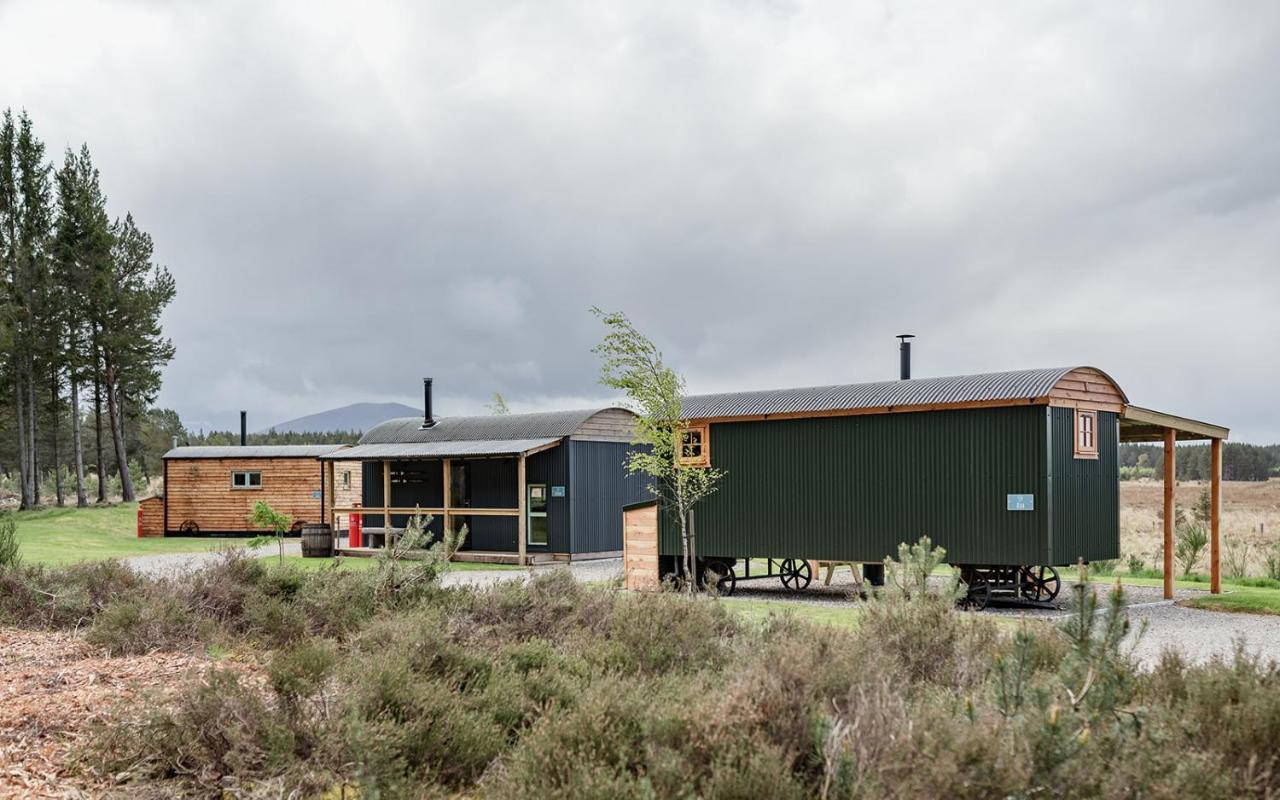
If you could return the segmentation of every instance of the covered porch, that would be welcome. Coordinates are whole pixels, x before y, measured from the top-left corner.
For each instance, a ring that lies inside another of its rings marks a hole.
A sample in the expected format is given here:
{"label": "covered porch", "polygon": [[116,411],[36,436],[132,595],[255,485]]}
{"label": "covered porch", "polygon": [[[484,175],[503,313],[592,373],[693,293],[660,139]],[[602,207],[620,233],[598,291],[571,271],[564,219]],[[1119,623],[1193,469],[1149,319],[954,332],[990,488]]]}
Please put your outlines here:
{"label": "covered porch", "polygon": [[1119,417],[1119,438],[1121,443],[1164,442],[1163,501],[1163,595],[1165,599],[1173,599],[1175,531],[1176,444],[1180,441],[1209,441],[1211,449],[1210,575],[1211,593],[1221,593],[1220,552],[1221,548],[1222,466],[1222,446],[1229,433],[1229,428],[1127,404]]}
{"label": "covered porch", "polygon": [[[349,531],[353,517],[361,519],[363,532],[379,537],[381,547],[390,547],[412,517],[419,514],[434,517],[432,528],[454,531],[466,524],[471,532],[469,545],[487,531],[487,539],[471,549],[458,551],[455,560],[524,565],[554,558],[546,532],[548,491],[545,482],[529,481],[529,458],[561,446],[560,438],[539,439],[483,440],[358,445],[341,451],[342,461],[359,461],[365,465],[366,500],[375,492],[382,499],[376,504],[339,506],[333,492],[327,492],[327,516],[337,537],[345,517]],[[336,549],[346,555],[370,555],[377,551],[373,547],[348,547]],[[333,487],[335,459],[325,459],[325,485]],[[371,472],[380,480],[371,482]]]}

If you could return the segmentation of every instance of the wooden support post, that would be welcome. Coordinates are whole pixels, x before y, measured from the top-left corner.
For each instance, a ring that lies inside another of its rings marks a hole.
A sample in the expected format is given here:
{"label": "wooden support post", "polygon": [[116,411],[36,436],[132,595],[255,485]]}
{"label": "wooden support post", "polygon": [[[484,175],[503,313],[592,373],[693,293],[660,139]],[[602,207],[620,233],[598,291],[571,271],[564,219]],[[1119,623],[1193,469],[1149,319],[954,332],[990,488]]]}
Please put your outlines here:
{"label": "wooden support post", "polygon": [[322,511],[322,516],[327,516],[328,521],[332,528],[332,533],[335,549],[339,542],[339,529],[337,517],[334,511],[337,505],[336,498],[336,488],[334,480],[335,470],[335,464],[331,461],[326,461],[324,475],[322,479],[322,492],[328,490],[325,494],[327,509]]}
{"label": "wooden support post", "polygon": [[1211,443],[1211,568],[1211,594],[1221,594],[1220,543],[1221,494],[1222,468],[1222,440],[1214,438]]}
{"label": "wooden support post", "polygon": [[444,458],[442,468],[443,496],[443,524],[443,531],[446,533],[452,530],[452,525],[450,509],[451,509],[451,490],[452,486],[451,475],[451,459]]}
{"label": "wooden support post", "polygon": [[389,549],[392,544],[391,515],[389,510],[392,505],[391,498],[391,470],[389,461],[383,461],[383,512],[384,546]]}
{"label": "wooden support post", "polygon": [[527,530],[526,497],[527,493],[526,480],[526,459],[525,455],[518,455],[517,460],[517,479],[518,505],[517,542],[518,564],[522,566],[526,565],[526,544]]}
{"label": "wooden support post", "polygon": [[1173,599],[1175,509],[1174,494],[1176,479],[1176,431],[1166,427],[1164,437],[1164,543],[1163,566],[1163,595],[1165,599]]}

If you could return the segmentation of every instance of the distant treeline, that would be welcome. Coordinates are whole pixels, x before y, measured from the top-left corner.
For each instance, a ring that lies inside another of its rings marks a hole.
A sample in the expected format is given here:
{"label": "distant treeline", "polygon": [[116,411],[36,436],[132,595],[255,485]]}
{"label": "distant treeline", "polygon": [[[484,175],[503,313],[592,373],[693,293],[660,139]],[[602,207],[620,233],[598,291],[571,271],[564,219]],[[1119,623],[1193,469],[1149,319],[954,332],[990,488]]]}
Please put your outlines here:
{"label": "distant treeline", "polygon": [[[1261,446],[1228,442],[1223,445],[1223,476],[1225,480],[1248,481],[1263,481],[1280,473],[1280,445]],[[1164,452],[1162,444],[1125,444],[1120,446],[1119,461],[1122,480],[1161,476],[1164,469]],[[1177,480],[1207,480],[1211,478],[1211,453],[1209,444],[1182,446],[1178,447],[1175,467]]]}
{"label": "distant treeline", "polygon": [[[264,433],[249,433],[246,438],[248,445],[294,445],[317,444],[354,444],[363,433],[359,431],[300,432],[280,432],[270,430]],[[239,431],[210,431],[212,432],[188,436],[184,443],[192,445],[238,445],[240,441]]]}

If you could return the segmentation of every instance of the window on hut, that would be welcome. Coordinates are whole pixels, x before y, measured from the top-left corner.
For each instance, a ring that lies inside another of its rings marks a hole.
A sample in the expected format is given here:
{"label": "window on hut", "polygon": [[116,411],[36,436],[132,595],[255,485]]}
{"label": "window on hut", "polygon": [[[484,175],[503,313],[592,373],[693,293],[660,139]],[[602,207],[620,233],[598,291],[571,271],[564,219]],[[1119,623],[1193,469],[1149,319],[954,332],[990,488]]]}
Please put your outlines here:
{"label": "window on hut", "polygon": [[258,489],[262,487],[261,473],[257,471],[232,471],[232,488],[237,489]]}
{"label": "window on hut", "polygon": [[1098,458],[1097,431],[1097,411],[1075,410],[1075,443],[1074,454],[1076,458]]}
{"label": "window on hut", "polygon": [[710,462],[709,435],[708,425],[692,425],[683,429],[680,434],[680,444],[679,463],[684,466],[709,466]]}

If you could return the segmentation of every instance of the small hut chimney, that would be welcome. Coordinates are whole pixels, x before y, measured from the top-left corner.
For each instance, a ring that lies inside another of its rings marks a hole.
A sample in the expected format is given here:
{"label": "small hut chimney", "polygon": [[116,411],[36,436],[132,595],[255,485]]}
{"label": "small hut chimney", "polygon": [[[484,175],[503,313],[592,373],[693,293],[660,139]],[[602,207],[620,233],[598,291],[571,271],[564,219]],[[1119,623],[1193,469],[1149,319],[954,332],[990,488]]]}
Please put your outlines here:
{"label": "small hut chimney", "polygon": [[422,429],[427,429],[433,427],[436,423],[433,417],[432,404],[432,393],[433,379],[429,377],[424,378],[424,417]]}
{"label": "small hut chimney", "polygon": [[911,334],[901,334],[896,336],[900,341],[900,379],[908,381],[911,377],[911,339],[916,337]]}
{"label": "small hut chimney", "polygon": [[243,447],[247,445],[247,411],[241,409],[240,414],[240,446]]}

